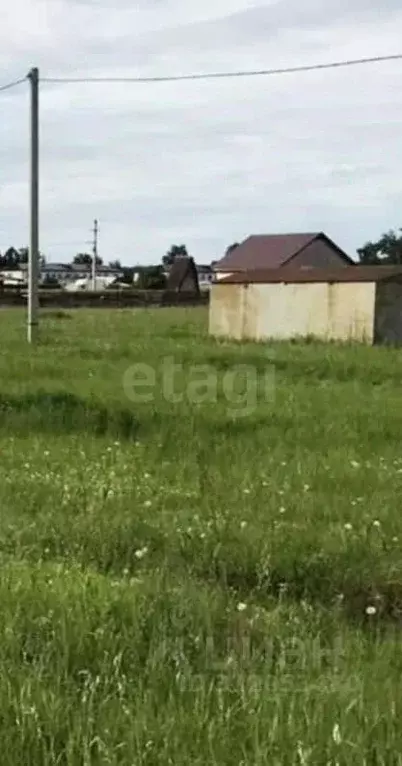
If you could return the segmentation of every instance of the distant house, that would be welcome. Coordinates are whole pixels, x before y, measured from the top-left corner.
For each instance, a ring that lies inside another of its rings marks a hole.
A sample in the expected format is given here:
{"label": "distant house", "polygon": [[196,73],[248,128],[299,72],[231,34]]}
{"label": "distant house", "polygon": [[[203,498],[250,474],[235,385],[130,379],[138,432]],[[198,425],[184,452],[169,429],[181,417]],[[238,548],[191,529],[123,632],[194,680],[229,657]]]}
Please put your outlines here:
{"label": "distant house", "polygon": [[234,274],[257,270],[286,267],[291,266],[292,270],[299,268],[332,268],[355,265],[354,261],[324,233],[314,233],[283,234],[269,235],[254,235],[247,238],[243,243],[232,249],[219,261],[214,266],[215,275],[218,280]]}
{"label": "distant house", "polygon": [[211,265],[201,265],[197,264],[196,267],[198,277],[198,281],[200,290],[209,290],[214,277],[214,273],[213,269]]}
{"label": "distant house", "polygon": [[175,259],[169,271],[166,288],[168,292],[177,292],[190,293],[198,295],[200,291],[197,270],[193,258],[186,256],[178,256]]}
{"label": "distant house", "polygon": [[[61,286],[68,287],[74,285],[78,282],[77,289],[83,289],[81,285],[86,281],[90,281],[92,277],[92,269],[91,265],[72,263],[73,264],[53,263],[50,262],[43,265],[41,269],[40,280],[44,286],[48,282],[58,281]],[[100,279],[105,279],[109,282],[122,277],[122,272],[119,270],[108,267],[110,266],[99,265],[96,269],[96,277]]]}
{"label": "distant house", "polygon": [[57,263],[46,263],[41,267],[40,274],[40,282],[43,283],[56,281],[61,284],[72,279],[72,268],[71,264]]}
{"label": "distant house", "polygon": [[[73,279],[83,279],[90,278],[92,274],[92,265],[73,263],[70,267]],[[109,277],[113,277],[119,279],[123,276],[123,269],[117,269],[103,264],[96,266],[96,276],[104,278]]]}
{"label": "distant house", "polygon": [[23,264],[22,266],[15,269],[5,269],[0,271],[1,280],[3,287],[11,286],[25,286],[27,283],[27,271]]}
{"label": "distant house", "polygon": [[[41,265],[39,276],[39,284],[44,287],[48,284],[53,283],[57,283],[62,287],[73,284],[80,280],[91,280],[92,274],[92,266],[85,264],[49,262]],[[23,263],[13,270],[1,270],[4,285],[13,284],[26,283],[28,276],[28,264]],[[96,267],[96,274],[97,278],[106,280],[108,284],[114,280],[123,278],[123,270],[109,267],[110,266],[101,265]]]}

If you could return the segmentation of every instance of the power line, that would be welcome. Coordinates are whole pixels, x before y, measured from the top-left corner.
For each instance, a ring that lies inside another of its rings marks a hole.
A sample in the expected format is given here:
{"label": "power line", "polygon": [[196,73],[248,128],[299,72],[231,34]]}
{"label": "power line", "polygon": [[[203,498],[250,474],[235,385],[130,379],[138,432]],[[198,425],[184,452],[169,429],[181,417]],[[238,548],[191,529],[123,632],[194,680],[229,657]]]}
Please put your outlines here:
{"label": "power line", "polygon": [[26,82],[27,77],[25,77],[18,80],[14,81],[2,86],[0,86],[0,92],[2,92],[8,90],[25,82]]}
{"label": "power line", "polygon": [[[215,79],[279,75],[330,69],[402,60],[402,53],[388,55],[339,61],[319,64],[290,67],[255,70],[242,70],[230,72],[196,73],[186,75],[135,77],[80,77],[76,78],[66,77],[42,77],[40,82],[49,83],[69,84],[78,83],[147,83],[168,82],[192,80]],[[4,92],[26,82],[26,77],[0,86],[0,92]]]}
{"label": "power line", "polygon": [[144,83],[167,82],[191,80],[231,78],[278,75],[354,66],[397,60],[402,60],[402,53],[389,55],[339,61],[329,63],[280,68],[256,70],[249,71],[243,70],[231,72],[220,72],[170,76],[128,77],[80,77],[76,78],[50,77],[41,78],[41,82],[50,83],[70,84],[77,83]]}

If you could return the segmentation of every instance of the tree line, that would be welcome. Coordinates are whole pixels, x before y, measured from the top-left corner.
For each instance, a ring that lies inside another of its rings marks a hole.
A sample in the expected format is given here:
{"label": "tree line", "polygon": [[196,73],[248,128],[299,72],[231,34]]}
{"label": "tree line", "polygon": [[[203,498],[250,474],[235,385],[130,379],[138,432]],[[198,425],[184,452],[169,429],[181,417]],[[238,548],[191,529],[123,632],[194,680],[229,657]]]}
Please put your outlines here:
{"label": "tree line", "polygon": [[[402,228],[395,230],[391,230],[385,233],[376,241],[369,241],[357,250],[359,263],[363,265],[402,265]],[[140,281],[148,283],[154,286],[166,282],[166,272],[170,269],[177,257],[189,257],[189,253],[185,244],[173,244],[162,258],[161,264],[154,266],[138,267]],[[14,270],[28,263],[28,247],[22,247],[18,248],[10,247],[2,255],[0,252],[0,270]],[[91,266],[93,257],[90,253],[78,253],[73,259],[72,263],[78,265]],[[129,278],[133,271],[133,267],[123,267],[118,259],[108,263],[108,267],[123,271],[125,277]],[[236,242],[227,247],[225,254],[229,254],[240,244]],[[41,252],[40,261],[43,266],[46,262],[46,257]],[[101,267],[104,263],[101,257],[97,257],[97,265]]]}
{"label": "tree line", "polygon": [[[28,247],[19,247],[21,248],[9,247],[2,255],[0,252],[0,269],[7,270],[15,270],[28,263]],[[79,265],[92,266],[93,256],[87,253],[79,253],[72,259],[72,264]],[[108,263],[109,268],[113,268],[118,270],[123,268],[119,260],[115,260]],[[46,265],[46,258],[41,252],[39,256],[41,265]],[[96,261],[97,265],[100,266],[105,265],[101,257],[97,256]]]}

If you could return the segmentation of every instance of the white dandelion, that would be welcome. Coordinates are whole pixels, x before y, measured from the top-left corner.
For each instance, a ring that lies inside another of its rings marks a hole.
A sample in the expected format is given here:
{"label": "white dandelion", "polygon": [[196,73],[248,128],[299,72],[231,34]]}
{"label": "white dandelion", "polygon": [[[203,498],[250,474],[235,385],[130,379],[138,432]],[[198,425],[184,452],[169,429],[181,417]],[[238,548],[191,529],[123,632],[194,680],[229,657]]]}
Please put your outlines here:
{"label": "white dandelion", "polygon": [[144,547],[136,550],[134,556],[139,560],[143,559],[147,553],[148,552],[148,548],[146,546]]}
{"label": "white dandelion", "polygon": [[339,724],[335,723],[333,727],[332,734],[333,741],[338,745],[341,744],[342,740]]}

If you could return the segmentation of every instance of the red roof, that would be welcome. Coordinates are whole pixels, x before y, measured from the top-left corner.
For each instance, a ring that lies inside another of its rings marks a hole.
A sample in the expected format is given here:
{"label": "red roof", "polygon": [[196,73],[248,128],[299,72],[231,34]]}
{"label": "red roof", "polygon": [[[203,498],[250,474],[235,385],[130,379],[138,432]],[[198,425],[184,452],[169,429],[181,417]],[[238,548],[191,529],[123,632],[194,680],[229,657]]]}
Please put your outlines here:
{"label": "red roof", "polygon": [[381,265],[377,266],[359,265],[354,265],[349,267],[339,267],[335,269],[319,268],[299,268],[293,270],[289,267],[276,269],[254,270],[241,273],[235,273],[216,282],[218,286],[222,284],[285,283],[320,283],[347,282],[351,283],[358,282],[402,281],[402,266],[395,266]]}
{"label": "red roof", "polygon": [[226,255],[215,266],[216,271],[241,271],[270,268],[279,268],[287,263],[313,242],[318,239],[322,239],[348,262],[351,266],[354,262],[333,242],[323,232],[313,233],[279,234],[271,235],[252,235]]}

